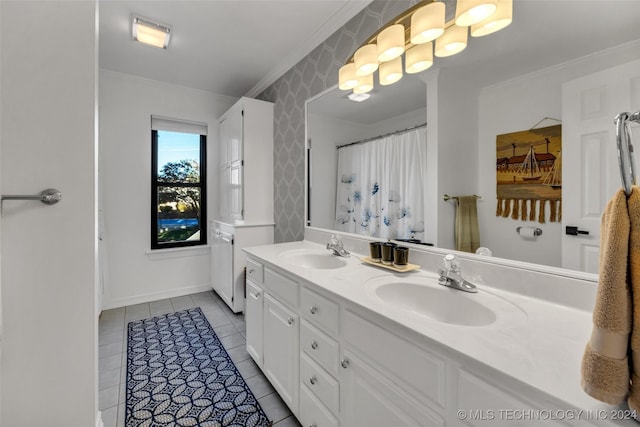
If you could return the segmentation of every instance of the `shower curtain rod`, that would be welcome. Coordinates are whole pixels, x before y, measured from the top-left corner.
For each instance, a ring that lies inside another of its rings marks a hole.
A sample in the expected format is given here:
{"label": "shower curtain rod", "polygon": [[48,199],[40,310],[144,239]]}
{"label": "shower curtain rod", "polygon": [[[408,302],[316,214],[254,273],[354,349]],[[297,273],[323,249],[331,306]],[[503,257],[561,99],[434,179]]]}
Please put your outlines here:
{"label": "shower curtain rod", "polygon": [[368,138],[353,142],[337,146],[336,145],[336,149],[339,149],[350,146],[364,143],[389,136],[399,134],[406,132],[423,127],[427,127],[426,121],[425,123],[418,125],[399,130],[385,134],[373,137]]}

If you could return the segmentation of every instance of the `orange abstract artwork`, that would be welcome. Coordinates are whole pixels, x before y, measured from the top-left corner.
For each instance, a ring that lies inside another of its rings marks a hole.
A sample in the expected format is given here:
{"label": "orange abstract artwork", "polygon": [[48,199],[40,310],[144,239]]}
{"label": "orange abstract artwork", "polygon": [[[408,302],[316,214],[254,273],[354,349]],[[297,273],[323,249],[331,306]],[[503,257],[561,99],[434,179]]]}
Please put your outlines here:
{"label": "orange abstract artwork", "polygon": [[561,152],[561,125],[552,126],[496,136],[496,148],[497,216],[523,221],[554,222],[561,222],[562,167]]}

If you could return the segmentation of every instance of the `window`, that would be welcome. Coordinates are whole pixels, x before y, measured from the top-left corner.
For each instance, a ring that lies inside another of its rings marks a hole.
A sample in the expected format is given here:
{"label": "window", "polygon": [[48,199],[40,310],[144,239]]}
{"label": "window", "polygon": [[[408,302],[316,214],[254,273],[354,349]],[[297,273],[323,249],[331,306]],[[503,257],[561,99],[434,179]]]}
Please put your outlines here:
{"label": "window", "polygon": [[154,116],[152,120],[152,174],[151,215],[151,248],[156,249],[203,245],[207,243],[206,222],[206,125],[171,121],[167,119],[161,119]]}

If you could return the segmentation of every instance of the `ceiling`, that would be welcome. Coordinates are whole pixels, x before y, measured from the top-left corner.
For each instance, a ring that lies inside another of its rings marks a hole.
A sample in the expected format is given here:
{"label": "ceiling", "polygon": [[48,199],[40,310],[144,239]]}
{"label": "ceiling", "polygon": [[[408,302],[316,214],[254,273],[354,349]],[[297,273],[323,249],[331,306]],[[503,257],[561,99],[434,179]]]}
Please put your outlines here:
{"label": "ceiling", "polygon": [[[148,0],[140,1],[118,0],[100,0],[100,67],[106,69],[236,97],[257,95],[367,5],[372,0]],[[514,0],[514,22],[504,30],[489,36],[470,39],[466,51],[449,58],[437,58],[433,69],[439,68],[456,74],[460,79],[473,79],[481,87],[640,38],[640,13],[639,0]],[[148,47],[132,41],[130,23],[132,13],[172,25],[172,37],[168,50]],[[455,0],[445,0],[449,19],[454,15]]]}
{"label": "ceiling", "polygon": [[[99,56],[100,68],[129,74],[235,97],[257,95],[372,1],[370,0],[198,0],[148,0],[140,1],[118,0],[99,0]],[[134,42],[131,37],[131,14],[135,14],[172,26],[172,36],[167,50],[150,47]]]}

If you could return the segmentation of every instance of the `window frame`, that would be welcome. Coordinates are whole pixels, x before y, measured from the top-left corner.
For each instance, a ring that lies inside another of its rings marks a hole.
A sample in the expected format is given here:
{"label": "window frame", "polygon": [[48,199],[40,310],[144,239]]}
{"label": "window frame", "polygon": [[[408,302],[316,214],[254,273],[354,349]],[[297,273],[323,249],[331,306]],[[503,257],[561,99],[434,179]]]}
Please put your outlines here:
{"label": "window frame", "polygon": [[[151,183],[151,235],[150,246],[152,250],[176,248],[200,246],[207,245],[207,185],[206,172],[207,166],[206,147],[207,135],[200,134],[200,162],[199,166],[200,178],[198,183],[170,183],[158,181],[158,130],[152,128],[151,133],[152,146]],[[199,188],[201,197],[200,204],[200,239],[192,241],[182,241],[162,243],[158,241],[158,191],[159,187],[186,187]]]}

